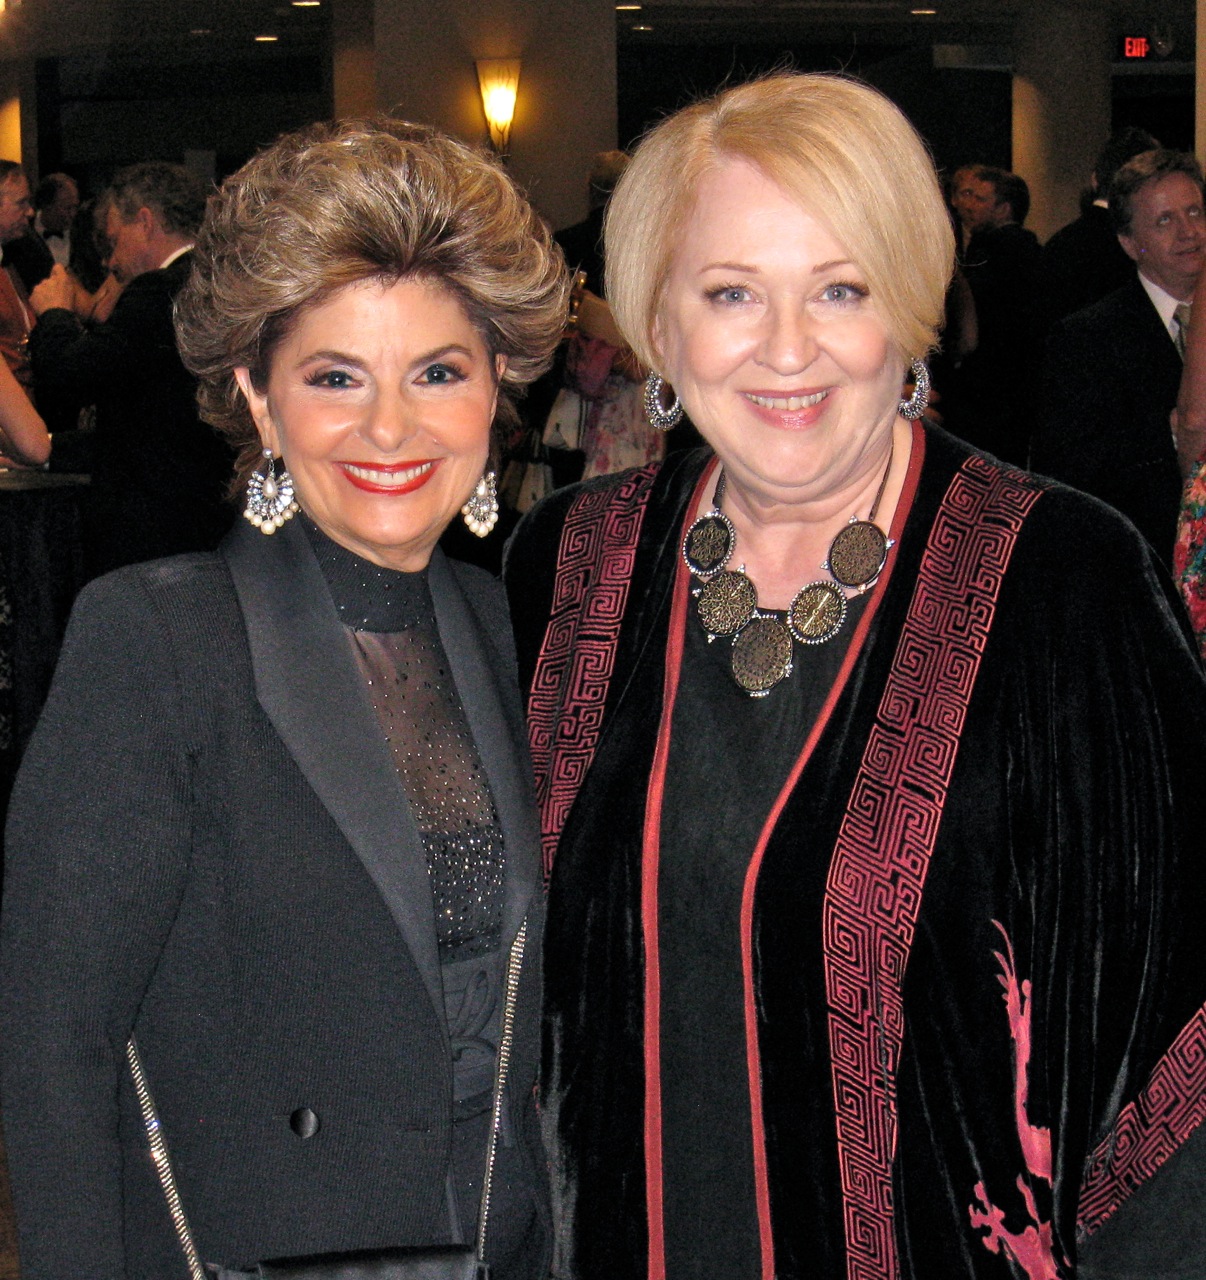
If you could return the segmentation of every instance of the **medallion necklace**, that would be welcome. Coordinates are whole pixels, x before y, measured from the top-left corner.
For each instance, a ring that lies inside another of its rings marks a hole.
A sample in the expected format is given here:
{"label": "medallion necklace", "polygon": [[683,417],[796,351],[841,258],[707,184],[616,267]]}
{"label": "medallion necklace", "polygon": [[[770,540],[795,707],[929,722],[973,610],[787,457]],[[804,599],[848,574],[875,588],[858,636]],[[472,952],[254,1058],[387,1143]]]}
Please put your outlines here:
{"label": "medallion necklace", "polygon": [[692,523],[683,540],[682,555],[687,568],[700,584],[693,589],[697,613],[709,643],[720,637],[732,638],[731,670],[738,685],[753,697],[762,697],[793,672],[793,640],[808,645],[825,644],[840,632],[847,615],[847,589],[861,594],[875,586],[893,542],[875,522],[892,464],[892,450],[866,520],[854,516],[833,538],[821,568],[829,579],[809,581],[798,591],[785,612],[759,609],[756,586],[741,563],[735,570],[726,568],[736,548],[736,529],[721,509],[727,480],[722,469],[716,485],[711,509]]}

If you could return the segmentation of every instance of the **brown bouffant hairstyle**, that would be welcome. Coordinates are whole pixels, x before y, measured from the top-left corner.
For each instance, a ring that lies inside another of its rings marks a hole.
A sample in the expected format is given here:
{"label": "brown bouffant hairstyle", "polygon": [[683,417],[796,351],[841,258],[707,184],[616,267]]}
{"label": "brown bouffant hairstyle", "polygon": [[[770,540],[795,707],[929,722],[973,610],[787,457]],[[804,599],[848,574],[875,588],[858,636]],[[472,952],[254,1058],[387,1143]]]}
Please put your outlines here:
{"label": "brown bouffant hairstyle", "polygon": [[354,282],[419,278],[435,282],[457,296],[492,356],[505,355],[497,418],[506,425],[516,421],[515,399],[550,363],[565,323],[568,287],[563,260],[547,228],[498,162],[427,126],[382,118],[321,123],[284,136],[225,181],[210,201],[196,244],[193,273],[176,302],[176,327],[182,359],[199,380],[200,413],[238,449],[237,483],[244,481],[261,457],[259,438],[232,371],[246,366],[257,389],[266,389],[273,353],[304,310]]}
{"label": "brown bouffant hairstyle", "polygon": [[609,204],[606,220],[607,295],[617,322],[640,359],[656,370],[660,359],[654,331],[673,257],[702,176],[727,160],[742,159],[757,167],[833,233],[863,270],[894,342],[904,360],[925,355],[935,344],[954,261],[953,235],[932,161],[918,133],[894,104],[871,87],[839,75],[780,73],[739,86],[685,108],[658,124],[640,143]]}

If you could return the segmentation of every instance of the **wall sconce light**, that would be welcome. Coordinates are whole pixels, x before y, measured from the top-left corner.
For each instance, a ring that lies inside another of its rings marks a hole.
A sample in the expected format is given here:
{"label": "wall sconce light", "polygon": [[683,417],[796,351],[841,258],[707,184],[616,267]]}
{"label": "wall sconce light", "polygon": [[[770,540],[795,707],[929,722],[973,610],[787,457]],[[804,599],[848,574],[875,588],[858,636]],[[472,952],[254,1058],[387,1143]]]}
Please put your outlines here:
{"label": "wall sconce light", "polygon": [[521,64],[520,59],[489,59],[476,61],[476,66],[484,112],[488,124],[491,143],[496,152],[504,156],[509,148],[510,133],[515,107]]}

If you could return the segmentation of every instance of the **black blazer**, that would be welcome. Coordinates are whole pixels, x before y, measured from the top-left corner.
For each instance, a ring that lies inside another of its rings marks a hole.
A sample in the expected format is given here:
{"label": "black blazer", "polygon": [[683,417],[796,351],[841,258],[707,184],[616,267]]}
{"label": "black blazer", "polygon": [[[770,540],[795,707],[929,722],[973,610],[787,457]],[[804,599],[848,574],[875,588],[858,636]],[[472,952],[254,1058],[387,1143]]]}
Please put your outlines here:
{"label": "black blazer", "polygon": [[233,508],[225,496],[233,471],[231,452],[214,430],[200,419],[196,401],[196,382],[180,360],[173,325],[173,301],[191,272],[192,254],[187,252],[163,269],[143,273],[126,285],[107,322],[86,328],[70,310],[56,308],[44,311],[29,339],[36,395],[53,402],[56,415],[93,404],[97,405],[87,550],[93,574],[143,560],[215,547],[232,522]]}
{"label": "black blazer", "polygon": [[1169,418],[1176,401],[1183,366],[1174,344],[1135,273],[1127,285],[1057,324],[1048,339],[1044,388],[1031,454],[1031,468],[1100,498],[1130,518],[1167,565],[1171,560],[1181,488]]}
{"label": "black blazer", "polygon": [[[133,1032],[160,1112],[183,1200],[203,1260],[237,1268],[268,1258],[448,1241],[451,1072],[426,859],[393,763],[305,532],[294,523],[270,539],[242,524],[215,554],[180,557],[121,570],[81,594],[46,710],[26,756],[12,801],[0,950],[4,1122],[26,1280],[186,1276],[150,1160],[123,1054]],[[429,575],[439,630],[496,805],[507,847],[504,941],[509,947],[525,917],[531,922],[520,992],[506,1129],[525,1146],[541,1234],[548,1228],[534,1108],[541,924],[537,833],[505,601],[494,579],[435,554]]]}
{"label": "black blazer", "polygon": [[1135,265],[1122,248],[1107,209],[1091,204],[1073,221],[1055,233],[1042,248],[1042,273],[1048,305],[1048,319],[1050,323],[1090,305],[1131,281],[1135,273]]}

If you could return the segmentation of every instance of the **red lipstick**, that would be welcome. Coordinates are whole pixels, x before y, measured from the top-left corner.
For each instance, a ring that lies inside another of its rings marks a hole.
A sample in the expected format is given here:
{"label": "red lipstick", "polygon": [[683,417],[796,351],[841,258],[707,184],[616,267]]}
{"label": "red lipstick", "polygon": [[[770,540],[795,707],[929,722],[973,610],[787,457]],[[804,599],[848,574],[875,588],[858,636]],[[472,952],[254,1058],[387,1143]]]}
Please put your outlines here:
{"label": "red lipstick", "polygon": [[[391,464],[374,462],[342,461],[337,464],[349,482],[356,488],[369,493],[393,496],[399,496],[412,493],[423,487],[435,474],[442,459],[421,459]],[[371,478],[372,475],[398,475],[412,472],[416,473],[409,478],[396,483],[382,483]]]}

